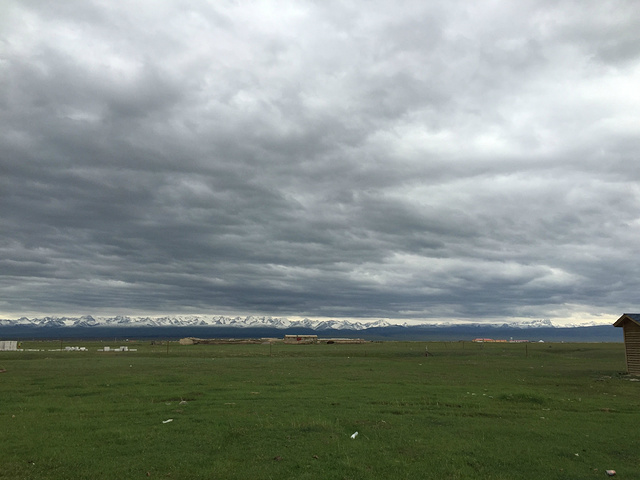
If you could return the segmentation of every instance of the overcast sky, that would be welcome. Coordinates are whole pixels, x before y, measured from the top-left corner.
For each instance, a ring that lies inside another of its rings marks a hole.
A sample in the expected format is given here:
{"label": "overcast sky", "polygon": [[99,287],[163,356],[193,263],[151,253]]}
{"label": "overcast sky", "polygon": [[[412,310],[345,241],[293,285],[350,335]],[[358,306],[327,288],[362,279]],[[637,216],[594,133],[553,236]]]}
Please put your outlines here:
{"label": "overcast sky", "polygon": [[0,8],[0,313],[4,318],[51,314],[218,314],[329,318],[503,321],[538,319],[607,322],[640,308],[640,4],[636,1],[413,1],[387,2],[62,1],[8,0]]}

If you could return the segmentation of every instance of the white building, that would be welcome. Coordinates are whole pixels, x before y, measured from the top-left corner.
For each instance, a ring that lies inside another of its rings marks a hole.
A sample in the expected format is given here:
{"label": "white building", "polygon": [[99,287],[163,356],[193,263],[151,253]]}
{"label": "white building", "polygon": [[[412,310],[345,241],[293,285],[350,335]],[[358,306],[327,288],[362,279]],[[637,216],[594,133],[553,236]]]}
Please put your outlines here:
{"label": "white building", "polygon": [[1,341],[0,339],[0,351],[17,351],[17,341]]}

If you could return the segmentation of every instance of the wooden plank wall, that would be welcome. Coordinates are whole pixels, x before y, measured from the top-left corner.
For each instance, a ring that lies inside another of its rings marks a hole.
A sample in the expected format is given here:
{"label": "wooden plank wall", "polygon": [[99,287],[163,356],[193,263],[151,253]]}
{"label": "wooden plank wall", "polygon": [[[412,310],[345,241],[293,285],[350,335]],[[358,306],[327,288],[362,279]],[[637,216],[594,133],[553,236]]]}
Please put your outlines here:
{"label": "wooden plank wall", "polygon": [[624,336],[627,364],[627,369],[629,374],[640,375],[640,326],[634,322],[628,321],[624,325],[623,329],[624,331]]}

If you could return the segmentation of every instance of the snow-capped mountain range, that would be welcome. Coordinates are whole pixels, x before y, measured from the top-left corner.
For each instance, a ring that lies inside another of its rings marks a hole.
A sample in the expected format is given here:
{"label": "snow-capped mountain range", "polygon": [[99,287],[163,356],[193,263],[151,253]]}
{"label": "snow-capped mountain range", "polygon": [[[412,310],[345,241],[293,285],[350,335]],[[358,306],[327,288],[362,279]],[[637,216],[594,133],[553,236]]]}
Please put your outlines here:
{"label": "snow-capped mountain range", "polygon": [[[290,320],[286,318],[263,316],[234,317],[210,315],[185,315],[152,317],[146,316],[96,316],[87,315],[78,317],[61,317],[49,316],[38,318],[0,319],[0,327],[24,326],[29,327],[140,327],[217,327],[240,328],[310,329],[319,331],[326,330],[349,330],[356,331],[374,328],[426,326],[433,327],[450,327],[462,324],[456,323],[425,323],[420,325],[396,324],[383,320],[367,322],[340,320],[313,320],[306,318],[302,320]],[[557,327],[549,319],[520,322],[494,324],[480,323],[467,323],[462,325],[470,326],[524,328],[552,328]],[[562,325],[562,327],[595,326],[596,324],[580,324],[578,325]]]}
{"label": "snow-capped mountain range", "polygon": [[64,327],[209,327],[254,328],[272,328],[281,329],[300,328],[318,330],[361,330],[372,328],[389,327],[394,325],[384,320],[380,320],[368,323],[333,320],[314,321],[306,318],[302,320],[291,320],[284,318],[265,316],[232,317],[222,316],[196,315],[147,317],[123,316],[102,317],[86,315],[79,317],[56,317],[30,318],[24,317],[14,320],[0,319],[0,326]]}

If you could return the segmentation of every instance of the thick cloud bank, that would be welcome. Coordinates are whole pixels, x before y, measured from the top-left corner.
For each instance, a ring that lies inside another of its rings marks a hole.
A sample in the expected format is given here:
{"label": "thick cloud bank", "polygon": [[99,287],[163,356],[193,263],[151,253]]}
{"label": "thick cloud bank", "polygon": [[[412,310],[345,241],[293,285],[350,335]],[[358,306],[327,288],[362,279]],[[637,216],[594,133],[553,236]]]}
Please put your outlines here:
{"label": "thick cloud bank", "polygon": [[184,2],[8,1],[0,18],[0,306],[2,314],[197,312],[355,318],[427,319],[572,318],[606,321],[638,306],[640,255],[640,9],[635,1],[418,2]]}

